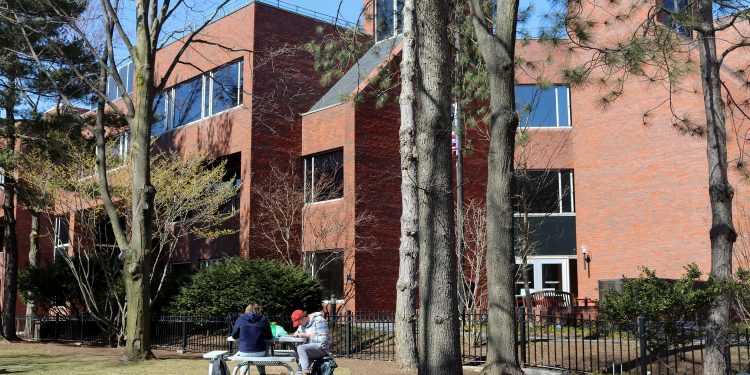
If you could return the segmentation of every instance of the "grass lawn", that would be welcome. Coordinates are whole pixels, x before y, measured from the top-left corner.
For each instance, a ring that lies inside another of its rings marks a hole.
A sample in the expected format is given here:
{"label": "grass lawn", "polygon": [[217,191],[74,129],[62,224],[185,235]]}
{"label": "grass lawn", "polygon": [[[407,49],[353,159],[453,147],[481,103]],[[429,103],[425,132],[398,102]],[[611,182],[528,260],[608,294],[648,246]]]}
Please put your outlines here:
{"label": "grass lawn", "polygon": [[[102,374],[113,375],[138,374],[136,375],[158,374],[206,375],[208,366],[208,360],[199,358],[199,355],[182,356],[171,352],[156,352],[158,359],[135,364],[126,364],[119,360],[122,354],[122,349],[97,348],[80,347],[49,344],[24,343],[16,344],[0,343],[0,374],[64,374],[97,375]],[[285,369],[278,367],[270,367],[267,372],[271,374],[288,373]],[[336,375],[352,375],[351,371],[341,366],[336,370]],[[252,372],[257,374],[255,367]],[[230,362],[230,371],[232,367]]]}

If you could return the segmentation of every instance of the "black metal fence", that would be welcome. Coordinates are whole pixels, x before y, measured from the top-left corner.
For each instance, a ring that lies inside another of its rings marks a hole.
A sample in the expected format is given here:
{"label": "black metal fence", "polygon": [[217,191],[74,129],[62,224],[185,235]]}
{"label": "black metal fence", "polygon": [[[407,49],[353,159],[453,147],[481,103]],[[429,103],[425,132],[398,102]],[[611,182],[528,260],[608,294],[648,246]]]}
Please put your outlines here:
{"label": "black metal fence", "polygon": [[[634,322],[615,323],[581,317],[574,314],[538,315],[520,310],[517,318],[518,355],[525,366],[559,369],[577,373],[632,374],[702,374],[705,337],[703,327],[690,322],[684,322],[673,328],[640,319]],[[395,317],[393,313],[348,312],[342,315],[328,316],[329,326],[332,336],[332,350],[336,356],[362,359],[393,360],[395,355]],[[235,350],[234,345],[226,339],[237,316],[213,318],[166,316],[152,319],[152,345],[162,349],[204,352],[215,350]],[[74,342],[92,345],[105,345],[112,340],[91,318],[17,317],[17,330],[31,340],[61,342]],[[461,315],[461,351],[464,364],[481,364],[485,362],[487,351],[487,314],[482,312]],[[750,366],[750,326],[738,323],[731,325],[730,358],[731,372],[747,371]],[[270,319],[292,333],[291,320],[286,316]]]}

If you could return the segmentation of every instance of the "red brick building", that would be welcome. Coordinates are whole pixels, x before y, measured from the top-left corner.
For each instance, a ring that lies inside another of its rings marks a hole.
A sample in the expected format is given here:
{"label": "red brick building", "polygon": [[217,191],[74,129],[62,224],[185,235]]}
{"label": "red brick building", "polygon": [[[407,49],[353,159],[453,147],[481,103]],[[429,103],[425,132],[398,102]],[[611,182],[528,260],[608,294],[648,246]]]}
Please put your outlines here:
{"label": "red brick building", "polygon": [[[206,28],[204,37],[214,43],[194,45],[172,76],[163,104],[165,119],[154,126],[157,145],[187,154],[201,149],[217,160],[224,158],[243,184],[236,201],[238,234],[210,242],[188,239],[174,262],[193,268],[226,255],[249,257],[278,256],[256,228],[262,214],[254,187],[268,177],[272,166],[299,165],[303,171],[305,204],[302,210],[301,243],[308,265],[338,299],[344,299],[349,308],[361,311],[393,311],[398,263],[400,205],[399,108],[394,100],[380,107],[369,97],[355,104],[351,94],[366,93],[381,68],[389,64],[396,72],[401,38],[395,37],[400,21],[388,8],[364,27],[379,40],[332,88],[320,87],[311,56],[296,48],[316,37],[316,27],[332,25],[294,12],[256,2],[223,17]],[[532,290],[555,289],[598,300],[599,281],[637,276],[641,265],[654,269],[661,277],[679,277],[685,265],[694,261],[707,273],[710,261],[708,232],[711,220],[708,196],[705,139],[683,135],[673,125],[669,106],[656,106],[671,97],[667,88],[634,78],[623,83],[623,96],[606,108],[600,104],[604,89],[596,85],[570,88],[562,83],[561,68],[587,58],[532,42],[516,46],[524,65],[517,75],[517,103],[529,139],[517,152],[517,160],[529,171],[525,180],[537,193],[524,204],[532,222],[535,250],[530,256]],[[466,131],[473,150],[465,154],[463,182],[466,200],[483,200],[486,178],[486,140],[481,126]],[[681,114],[704,118],[700,80],[694,74],[681,81],[681,90],[671,93],[672,103]],[[22,269],[27,263],[29,217],[18,207],[18,233]],[[742,232],[746,184],[733,172],[737,201],[736,226]],[[732,125],[730,160],[738,160],[744,139],[736,136],[743,125],[738,119]],[[64,248],[65,233],[73,230],[63,221],[44,229]],[[158,54],[157,73],[173,57],[180,44],[169,45]],[[632,25],[600,25],[601,38],[614,37]],[[211,82],[237,86],[236,94],[203,95],[214,90]],[[740,79],[730,88],[735,98],[747,98],[745,84]],[[725,62],[727,71],[740,71],[743,58],[739,55]],[[53,259],[53,243],[42,241],[42,259]],[[535,85],[541,74],[553,83],[542,90]],[[201,91],[200,99],[183,94]]]}

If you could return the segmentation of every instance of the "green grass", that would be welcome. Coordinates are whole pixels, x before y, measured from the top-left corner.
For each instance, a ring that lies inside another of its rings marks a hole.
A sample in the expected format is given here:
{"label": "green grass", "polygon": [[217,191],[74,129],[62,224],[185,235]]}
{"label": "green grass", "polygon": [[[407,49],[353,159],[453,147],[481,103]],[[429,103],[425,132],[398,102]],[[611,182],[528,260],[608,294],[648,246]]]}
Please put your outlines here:
{"label": "green grass", "polygon": [[[0,374],[36,374],[115,375],[138,374],[136,375],[160,374],[206,375],[209,360],[194,358],[176,358],[152,360],[134,364],[120,362],[116,349],[104,349],[95,352],[82,348],[78,350],[71,348],[60,350],[51,345],[25,345],[21,350],[14,348],[12,344],[0,344]],[[288,373],[285,369],[278,367],[269,367],[267,372],[271,374]],[[335,375],[352,375],[348,369],[338,368]],[[231,371],[234,363],[229,363]],[[254,367],[252,373],[258,374]]]}

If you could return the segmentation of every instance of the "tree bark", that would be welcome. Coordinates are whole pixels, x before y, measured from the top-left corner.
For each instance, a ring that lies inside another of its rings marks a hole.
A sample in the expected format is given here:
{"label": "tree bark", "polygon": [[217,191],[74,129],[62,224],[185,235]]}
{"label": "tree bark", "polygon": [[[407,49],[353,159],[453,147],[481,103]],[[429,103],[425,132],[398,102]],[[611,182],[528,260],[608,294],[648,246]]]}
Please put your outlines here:
{"label": "tree bark", "polygon": [[[732,203],[734,192],[728,180],[728,170],[724,104],[721,94],[720,63],[717,54],[712,9],[713,1],[703,0],[698,2],[698,16],[701,22],[698,44],[700,53],[701,73],[707,129],[707,154],[709,177],[709,190],[711,206],[712,224],[710,232],[711,254],[711,268],[710,277],[717,281],[727,281],[731,280],[733,245],[737,237],[732,218]],[[731,293],[723,293],[711,309],[706,329],[706,348],[703,374],[715,374],[730,373],[729,365],[730,323],[730,308],[732,301]]]}
{"label": "tree bark", "polygon": [[522,373],[519,367],[516,345],[514,278],[514,238],[512,197],[513,192],[515,135],[518,125],[518,115],[515,110],[514,76],[515,37],[518,1],[497,2],[494,25],[487,25],[481,0],[470,0],[472,18],[480,50],[488,70],[490,97],[490,140],[488,158],[487,203],[487,234],[488,248],[486,262],[488,285],[488,349],[487,360],[483,374]]}
{"label": "tree bark", "polygon": [[400,140],[402,212],[401,221],[401,239],[399,251],[399,277],[397,282],[395,331],[396,337],[396,361],[402,369],[417,368],[418,358],[416,332],[417,315],[416,310],[416,299],[419,251],[418,236],[418,216],[417,165],[416,153],[414,105],[415,98],[414,81],[416,66],[415,58],[414,13],[414,0],[405,0],[403,11],[404,26],[403,31],[403,43],[401,69],[401,93],[400,97],[401,119],[399,132]]}
{"label": "tree bark", "polygon": [[151,183],[150,162],[150,107],[154,97],[153,88],[154,59],[156,48],[150,44],[146,19],[148,0],[138,0],[137,5],[138,19],[136,29],[136,52],[133,58],[135,78],[133,97],[140,98],[134,102],[134,115],[130,123],[131,143],[130,159],[132,174],[132,217],[130,246],[125,254],[124,267],[127,306],[126,327],[126,359],[131,360],[142,360],[154,356],[151,352],[150,327],[150,296],[152,221],[155,190]]}
{"label": "tree bark", "polygon": [[417,131],[416,143],[418,159],[417,173],[419,212],[419,299],[420,303],[419,326],[419,374],[461,374],[457,293],[456,258],[453,245],[455,225],[453,195],[451,144],[451,66],[448,24],[448,11],[451,2],[440,0],[424,0],[416,2],[416,53],[418,68],[417,119],[416,123]]}
{"label": "tree bark", "polygon": [[[29,267],[38,267],[39,255],[39,213],[34,210],[30,210],[31,220],[31,230],[29,236],[29,251],[28,255],[29,263]],[[26,306],[26,317],[24,331],[27,339],[31,337],[32,331],[32,326],[33,322],[29,318],[34,316],[36,311],[36,305],[31,301],[27,301]]]}
{"label": "tree bark", "polygon": [[[5,183],[3,187],[4,197],[3,205],[4,219],[4,252],[5,270],[3,284],[2,332],[5,339],[12,341],[17,341],[15,316],[17,295],[18,257],[18,247],[16,235],[15,196],[15,183],[13,170],[4,170]],[[15,108],[15,96],[10,94],[4,106],[6,114],[6,124],[5,133],[6,149],[12,154],[15,150],[16,143],[14,114]],[[13,93],[15,89],[13,78],[8,78],[8,92]]]}

